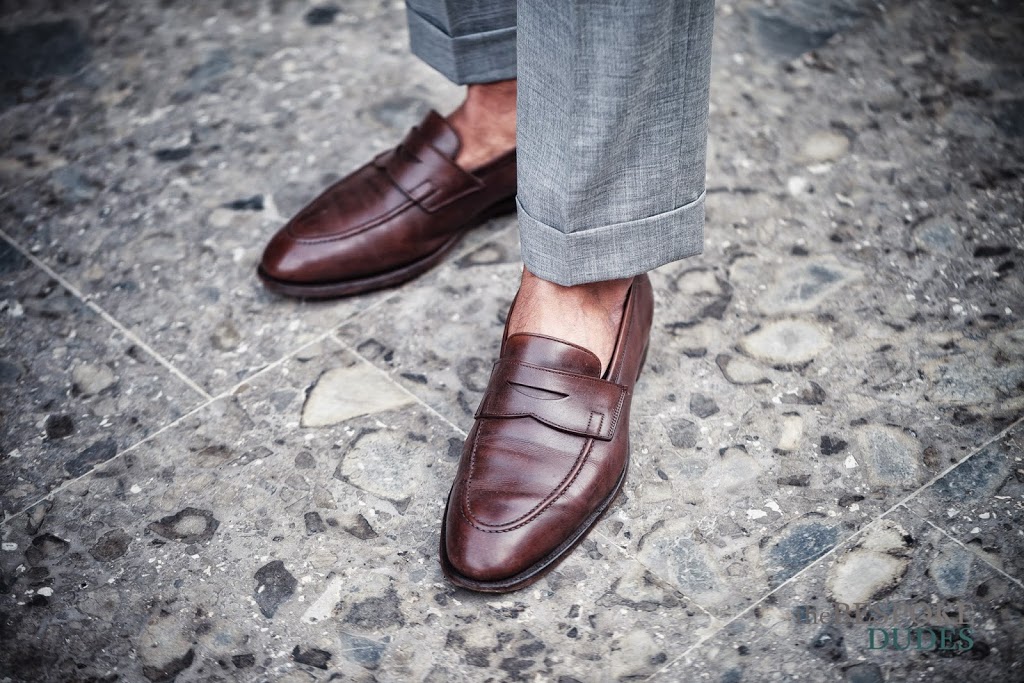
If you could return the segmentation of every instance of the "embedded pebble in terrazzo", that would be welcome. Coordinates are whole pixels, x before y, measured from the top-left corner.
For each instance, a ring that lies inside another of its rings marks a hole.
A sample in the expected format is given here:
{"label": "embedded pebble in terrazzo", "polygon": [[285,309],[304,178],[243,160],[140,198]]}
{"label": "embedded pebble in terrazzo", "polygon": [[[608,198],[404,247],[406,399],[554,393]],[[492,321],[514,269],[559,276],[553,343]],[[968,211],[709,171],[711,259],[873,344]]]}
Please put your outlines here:
{"label": "embedded pebble in terrazzo", "polygon": [[105,533],[89,551],[90,555],[98,561],[103,562],[110,562],[124,556],[128,549],[132,539],[123,529],[114,529]]}
{"label": "embedded pebble in terrazzo", "polygon": [[666,427],[671,444],[677,448],[692,448],[698,444],[700,440],[700,431],[697,425],[693,422],[683,418],[679,418],[666,423]]}
{"label": "embedded pebble in terrazzo", "polygon": [[68,551],[70,544],[64,539],[49,533],[45,533],[32,539],[31,544],[25,551],[25,558],[31,565],[39,565],[45,562],[63,557]]}
{"label": "embedded pebble in terrazzo", "polygon": [[326,651],[318,648],[311,648],[303,649],[297,644],[291,654],[293,660],[300,664],[309,666],[323,670],[327,670],[328,664],[332,657],[332,653]]}
{"label": "embedded pebble in terrazzo", "polygon": [[79,476],[88,472],[96,465],[108,461],[117,454],[117,443],[111,439],[106,439],[94,443],[83,450],[64,464],[64,469],[72,476]]}
{"label": "embedded pebble in terrazzo", "polygon": [[719,412],[720,408],[712,397],[700,393],[696,393],[691,396],[689,406],[691,413],[699,418],[707,418]]}
{"label": "embedded pebble in terrazzo", "polygon": [[978,453],[973,455],[937,481],[933,489],[939,500],[958,503],[968,503],[986,500],[995,493],[1010,474],[1010,455],[997,443],[992,443]]}
{"label": "embedded pebble in terrazzo", "polygon": [[827,397],[827,393],[821,385],[813,381],[809,381],[804,387],[794,390],[790,390],[783,394],[780,400],[782,404],[805,405],[820,405],[824,403]]}
{"label": "embedded pebble in terrazzo", "polygon": [[27,511],[25,523],[25,530],[28,534],[32,535],[37,534],[45,519],[47,514],[52,508],[53,504],[52,500],[42,500]]}
{"label": "embedded pebble in terrazzo", "polygon": [[393,504],[399,513],[404,512],[426,474],[425,464],[432,455],[423,446],[422,442],[412,440],[405,446],[402,459],[395,457],[395,441],[393,436],[384,431],[364,430],[357,434],[348,445],[334,473],[335,478],[388,501]]}
{"label": "embedded pebble in terrazzo", "polygon": [[869,476],[874,483],[884,486],[895,486],[907,489],[915,487],[922,475],[921,468],[923,448],[919,441],[904,430],[894,426],[867,425],[856,430],[855,437],[859,446],[859,451],[869,471]]}
{"label": "embedded pebble in terrazzo", "polygon": [[386,649],[384,644],[372,639],[344,632],[340,634],[341,653],[347,659],[370,671],[378,669]]}
{"label": "embedded pebble in terrazzo", "polygon": [[799,176],[791,176],[787,181],[786,185],[787,191],[790,195],[796,197],[801,195],[808,191],[811,187],[810,182],[805,177]]}
{"label": "embedded pebble in terrazzo", "polygon": [[397,593],[393,587],[388,587],[382,596],[369,597],[354,603],[342,621],[345,624],[371,632],[377,629],[386,628],[393,625],[402,626],[406,623],[406,619],[401,609],[401,602]]}
{"label": "embedded pebble in terrazzo", "polygon": [[909,563],[907,559],[876,552],[863,550],[853,550],[838,559],[830,574],[828,587],[834,601],[846,604],[864,603],[894,587],[905,572]]}
{"label": "embedded pebble in terrazzo", "polygon": [[800,570],[807,564],[815,560],[834,546],[838,538],[838,530],[819,521],[813,521],[813,516],[810,521],[798,521],[789,525],[776,534],[768,547],[766,568],[772,585],[778,585]]}
{"label": "embedded pebble in terrazzo", "polygon": [[702,358],[708,354],[708,347],[715,343],[717,332],[709,325],[703,322],[693,324],[686,323],[668,326],[672,336],[679,345],[680,351],[683,355],[692,358]]}
{"label": "embedded pebble in terrazzo", "polygon": [[255,583],[254,598],[260,610],[267,619],[274,617],[279,607],[293,595],[298,584],[297,580],[285,567],[283,561],[275,560],[268,563],[256,571],[254,575]]}
{"label": "embedded pebble in terrazzo", "polygon": [[367,520],[362,514],[358,514],[353,517],[351,522],[342,527],[346,532],[361,540],[366,540],[374,538],[378,535]]}
{"label": "embedded pebble in terrazzo", "polygon": [[232,351],[238,348],[242,340],[240,334],[230,319],[223,321],[216,327],[211,335],[211,342],[214,348],[221,351]]}
{"label": "embedded pebble in terrazzo", "polygon": [[838,556],[829,570],[826,584],[833,601],[851,605],[876,599],[892,590],[904,576],[909,565],[911,552],[910,538],[906,531],[896,522],[886,519],[866,532],[853,547]]}
{"label": "embedded pebble in terrazzo", "polygon": [[929,567],[929,574],[933,579],[940,594],[946,597],[965,597],[972,578],[971,570],[974,560],[974,556],[966,550],[956,547],[949,547],[935,557]]}
{"label": "embedded pebble in terrazzo", "polygon": [[819,448],[822,455],[834,455],[843,451],[848,447],[848,442],[840,438],[828,435],[822,435],[820,439]]}
{"label": "embedded pebble in terrazzo", "polygon": [[213,515],[211,511],[188,507],[148,525],[149,530],[167,539],[187,544],[204,542],[212,538],[220,523]]}
{"label": "embedded pebble in terrazzo", "polygon": [[781,451],[794,451],[800,446],[804,428],[804,419],[798,414],[788,414],[783,416],[781,431],[776,448]]}
{"label": "embedded pebble in terrazzo", "polygon": [[375,413],[402,407],[412,402],[411,396],[383,377],[380,372],[363,363],[359,363],[350,367],[330,369],[320,376],[309,392],[302,410],[301,423],[303,427],[325,427],[341,423],[353,417]]}
{"label": "embedded pebble in terrazzo", "polygon": [[726,354],[720,354],[715,360],[724,377],[731,383],[739,385],[746,385],[771,383],[761,368],[745,358],[733,356]]}
{"label": "embedded pebble in terrazzo", "polygon": [[732,447],[725,450],[715,458],[704,474],[703,483],[706,489],[740,489],[752,483],[760,473],[761,468],[754,459],[741,448],[737,447]]}
{"label": "embedded pebble in terrazzo", "polygon": [[255,656],[251,653],[241,653],[231,657],[232,664],[238,669],[243,669],[251,667],[255,665]]}
{"label": "embedded pebble in terrazzo", "polygon": [[838,628],[831,626],[827,626],[819,631],[811,641],[808,649],[811,655],[827,661],[837,661],[844,660],[847,655],[845,644],[845,638]]}
{"label": "embedded pebble in terrazzo", "polygon": [[929,381],[928,400],[942,404],[955,406],[998,403],[1010,396],[1021,395],[1020,387],[1024,385],[1024,363],[1008,362],[998,354],[992,357],[974,352],[948,356],[924,363],[921,369]]}
{"label": "embedded pebble in terrazzo", "polygon": [[680,533],[681,530],[667,526],[646,535],[641,539],[639,557],[645,565],[660,573],[667,572],[684,593],[691,595],[708,593],[716,590],[718,583],[717,573],[706,554],[706,549]]}
{"label": "embedded pebble in terrazzo", "polygon": [[86,363],[78,363],[72,370],[71,374],[73,391],[84,396],[90,396],[98,394],[114,385],[119,380],[114,372],[106,365]]}
{"label": "embedded pebble in terrazzo", "polygon": [[782,366],[802,364],[814,359],[829,344],[828,333],[818,325],[804,321],[792,319],[770,322],[760,329],[745,336],[739,343],[739,348],[746,353],[762,361]]}
{"label": "embedded pebble in terrazzo", "polygon": [[48,415],[44,427],[45,432],[48,439],[63,439],[73,434],[75,430],[73,417],[69,415]]}
{"label": "embedded pebble in terrazzo", "polygon": [[806,137],[799,154],[801,160],[808,163],[818,163],[836,160],[845,155],[850,148],[850,142],[846,135],[832,131],[818,131],[810,134]]}
{"label": "embedded pebble in terrazzo", "polygon": [[194,628],[193,615],[180,608],[176,608],[172,611],[157,609],[151,614],[139,638],[139,655],[143,665],[143,674],[147,679],[156,683],[173,680],[181,673],[191,667],[195,659],[195,649],[192,645],[191,632]]}
{"label": "embedded pebble in terrazzo", "polygon": [[820,310],[827,300],[833,299],[837,294],[858,281],[862,276],[861,271],[845,265],[833,257],[828,257],[800,262],[779,272],[777,276],[777,282],[758,296],[758,305],[761,311],[769,315],[811,312]]}
{"label": "embedded pebble in terrazzo", "polygon": [[845,669],[843,676],[843,683],[885,683],[886,680],[879,665],[875,663],[859,663]]}
{"label": "embedded pebble in terrazzo", "polygon": [[922,248],[928,251],[949,255],[955,254],[961,240],[957,224],[951,216],[944,215],[929,218],[916,227],[914,231],[915,242]]}

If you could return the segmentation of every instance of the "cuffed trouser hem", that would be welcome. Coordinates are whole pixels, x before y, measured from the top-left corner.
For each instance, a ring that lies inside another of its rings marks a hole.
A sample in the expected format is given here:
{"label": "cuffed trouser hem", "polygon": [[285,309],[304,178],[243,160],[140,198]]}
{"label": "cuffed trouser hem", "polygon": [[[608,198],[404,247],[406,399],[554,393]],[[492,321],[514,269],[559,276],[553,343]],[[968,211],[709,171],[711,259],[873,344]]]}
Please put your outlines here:
{"label": "cuffed trouser hem", "polygon": [[454,83],[460,85],[491,82],[516,78],[516,25],[453,37],[408,6],[407,12],[411,52]]}
{"label": "cuffed trouser hem", "polygon": [[644,273],[665,264],[702,253],[705,210],[705,192],[694,201],[672,210],[646,218],[570,233],[564,233],[532,217],[517,199],[523,261],[529,271],[541,278],[565,286],[630,277]]}

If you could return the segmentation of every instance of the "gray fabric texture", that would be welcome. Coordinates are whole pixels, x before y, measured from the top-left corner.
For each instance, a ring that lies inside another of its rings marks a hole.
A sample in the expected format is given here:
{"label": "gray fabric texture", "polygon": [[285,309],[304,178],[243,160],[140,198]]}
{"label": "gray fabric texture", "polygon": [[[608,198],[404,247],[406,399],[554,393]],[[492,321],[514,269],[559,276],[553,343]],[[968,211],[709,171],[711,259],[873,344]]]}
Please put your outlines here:
{"label": "gray fabric texture", "polygon": [[456,84],[486,83],[516,77],[516,5],[514,0],[407,0],[406,5],[411,49],[414,54]]}
{"label": "gray fabric texture", "polygon": [[[518,0],[517,54],[517,118],[518,208],[523,260],[532,273],[564,286],[632,276],[703,251],[705,169],[714,0],[660,0],[656,2],[629,2],[625,0]],[[485,35],[499,30],[497,17],[517,19],[512,0],[409,0],[410,14],[424,15],[431,4],[434,18],[443,17],[443,34]],[[480,59],[486,68],[499,61],[499,51],[480,48],[468,61]],[[455,72],[474,72],[476,68],[462,63]],[[450,49],[446,59],[457,62],[462,58]],[[438,68],[446,61],[428,62]]]}

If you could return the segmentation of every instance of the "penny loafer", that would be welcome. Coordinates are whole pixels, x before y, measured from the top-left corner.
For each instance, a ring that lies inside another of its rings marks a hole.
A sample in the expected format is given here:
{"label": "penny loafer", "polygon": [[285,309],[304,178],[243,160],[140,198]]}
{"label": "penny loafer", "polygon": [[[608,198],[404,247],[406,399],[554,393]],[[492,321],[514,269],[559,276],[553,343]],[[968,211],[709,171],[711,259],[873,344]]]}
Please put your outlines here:
{"label": "penny loafer", "polygon": [[432,111],[401,143],[329,187],[277,232],[266,247],[257,274],[268,289],[284,295],[307,298],[325,298],[347,296],[393,286],[412,279],[437,264],[467,231],[495,216],[515,211],[516,159],[514,150],[469,173],[455,163],[461,143],[457,134],[440,114]]}
{"label": "penny loafer", "polygon": [[598,356],[580,346],[537,334],[506,334],[473,427],[466,440],[457,473],[447,502],[440,541],[440,562],[446,577],[458,586],[481,592],[508,592],[528,586],[549,571],[579,543],[615,500],[625,480],[629,458],[629,415],[633,389],[645,359],[653,313],[653,294],[648,276],[636,276],[627,295],[614,353],[603,376]]}

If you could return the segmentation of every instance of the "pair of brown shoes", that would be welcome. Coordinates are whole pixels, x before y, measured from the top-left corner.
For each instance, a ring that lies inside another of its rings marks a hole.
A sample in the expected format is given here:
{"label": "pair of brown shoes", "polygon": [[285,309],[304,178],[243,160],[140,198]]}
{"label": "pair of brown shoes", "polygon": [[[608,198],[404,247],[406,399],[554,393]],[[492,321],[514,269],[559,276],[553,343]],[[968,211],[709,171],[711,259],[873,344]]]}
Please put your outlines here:
{"label": "pair of brown shoes", "polygon": [[[483,592],[510,592],[536,581],[573,549],[609,507],[623,486],[629,459],[629,412],[633,389],[645,359],[653,311],[653,295],[647,276],[636,277],[627,295],[615,349],[606,371],[592,351],[560,340],[536,334],[504,334],[500,353],[465,446],[446,509],[440,541],[440,560],[445,575],[456,585]],[[433,111],[400,144],[328,188],[275,235],[267,247],[257,273],[269,289],[285,295],[312,298],[345,296],[397,285],[430,269],[474,226],[515,208],[516,168],[515,151],[469,173],[455,163],[461,141],[442,117]]]}

